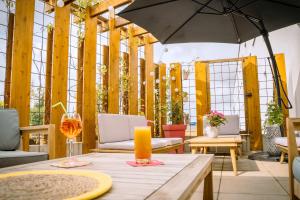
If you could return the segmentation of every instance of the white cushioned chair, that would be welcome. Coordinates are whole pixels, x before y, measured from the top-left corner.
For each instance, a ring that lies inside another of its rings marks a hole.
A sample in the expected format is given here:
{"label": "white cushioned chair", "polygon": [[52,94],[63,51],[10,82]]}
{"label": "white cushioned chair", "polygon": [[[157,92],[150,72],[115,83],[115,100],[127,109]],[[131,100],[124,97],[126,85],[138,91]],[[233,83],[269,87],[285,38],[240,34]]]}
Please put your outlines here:
{"label": "white cushioned chair", "polygon": [[[134,151],[134,127],[147,126],[147,121],[144,116],[130,115],[106,114],[98,114],[99,131],[99,135],[98,148],[91,151],[94,152],[130,152]],[[152,146],[153,152],[167,152],[173,150],[177,150],[183,143],[182,138],[152,138]]]}

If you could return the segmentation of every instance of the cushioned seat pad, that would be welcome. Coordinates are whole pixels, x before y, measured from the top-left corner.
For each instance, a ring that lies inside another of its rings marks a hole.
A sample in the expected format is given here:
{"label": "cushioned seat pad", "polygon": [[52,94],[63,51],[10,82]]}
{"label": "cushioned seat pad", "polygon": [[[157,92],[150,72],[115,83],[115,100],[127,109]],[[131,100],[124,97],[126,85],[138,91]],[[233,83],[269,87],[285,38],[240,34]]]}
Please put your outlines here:
{"label": "cushioned seat pad", "polygon": [[[100,144],[100,148],[103,149],[107,149],[126,150],[134,150],[134,140],[129,140],[127,141],[116,142],[110,143],[106,143]],[[154,149],[164,147],[175,144],[182,143],[182,139],[180,138],[152,138],[152,148]]]}
{"label": "cushioned seat pad", "polygon": [[[288,144],[287,137],[275,137],[274,140],[275,144],[281,145],[284,146],[286,146],[287,148]],[[296,142],[298,147],[300,147],[300,137],[296,137]]]}
{"label": "cushioned seat pad", "polygon": [[293,173],[295,178],[299,183],[300,181],[300,157],[295,157],[293,163]]}
{"label": "cushioned seat pad", "polygon": [[16,165],[29,163],[47,160],[48,158],[48,154],[44,152],[33,152],[15,151],[0,151],[0,168],[5,167],[13,166]]}

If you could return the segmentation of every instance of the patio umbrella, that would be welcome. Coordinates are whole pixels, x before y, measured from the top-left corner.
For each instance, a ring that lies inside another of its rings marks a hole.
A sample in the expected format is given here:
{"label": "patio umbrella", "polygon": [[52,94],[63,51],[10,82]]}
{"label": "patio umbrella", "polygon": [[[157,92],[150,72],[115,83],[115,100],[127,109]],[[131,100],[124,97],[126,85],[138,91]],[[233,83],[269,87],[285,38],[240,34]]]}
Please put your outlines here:
{"label": "patio umbrella", "polygon": [[292,108],[285,92],[284,94],[289,102],[285,105],[280,94],[280,79],[276,62],[270,42],[268,32],[276,30],[300,22],[300,0],[150,0],[136,0],[119,13],[120,16],[127,19],[144,28],[154,35],[163,44],[194,42],[207,42],[230,43],[235,43],[239,44],[261,35],[262,35],[266,44],[271,60],[273,68],[275,86],[278,97],[278,105],[282,107],[282,102],[286,108]]}

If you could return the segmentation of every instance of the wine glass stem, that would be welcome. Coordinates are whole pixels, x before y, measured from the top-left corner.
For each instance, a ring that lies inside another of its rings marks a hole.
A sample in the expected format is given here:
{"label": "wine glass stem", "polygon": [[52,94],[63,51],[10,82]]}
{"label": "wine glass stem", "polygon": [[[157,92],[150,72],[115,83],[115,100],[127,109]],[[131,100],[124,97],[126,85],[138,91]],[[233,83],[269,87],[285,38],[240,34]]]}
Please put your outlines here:
{"label": "wine glass stem", "polygon": [[74,142],[73,138],[67,138],[68,152],[68,156],[70,159],[73,155],[73,146]]}

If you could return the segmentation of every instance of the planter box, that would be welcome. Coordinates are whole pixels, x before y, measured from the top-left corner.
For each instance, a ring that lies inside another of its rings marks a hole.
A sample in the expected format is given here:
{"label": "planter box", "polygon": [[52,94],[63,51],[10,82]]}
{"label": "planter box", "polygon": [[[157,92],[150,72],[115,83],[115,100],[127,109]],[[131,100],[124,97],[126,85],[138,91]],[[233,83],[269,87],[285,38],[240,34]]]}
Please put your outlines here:
{"label": "planter box", "polygon": [[[185,131],[187,127],[187,125],[183,124],[178,124],[174,125],[163,125],[164,136],[167,138],[182,138],[182,139],[184,143],[185,137]],[[184,153],[184,146],[183,146],[179,149],[178,153]]]}

